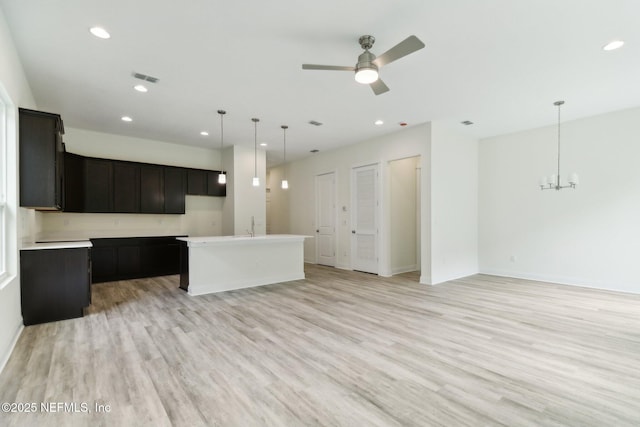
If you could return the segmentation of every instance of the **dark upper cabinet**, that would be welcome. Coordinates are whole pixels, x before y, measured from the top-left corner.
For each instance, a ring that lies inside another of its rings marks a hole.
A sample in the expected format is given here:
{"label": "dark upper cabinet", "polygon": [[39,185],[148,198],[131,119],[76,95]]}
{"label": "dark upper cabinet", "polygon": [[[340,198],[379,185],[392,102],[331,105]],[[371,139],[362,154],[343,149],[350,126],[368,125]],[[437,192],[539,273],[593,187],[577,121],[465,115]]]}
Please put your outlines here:
{"label": "dark upper cabinet", "polygon": [[140,213],[164,213],[164,170],[162,165],[140,164]]}
{"label": "dark upper cabinet", "polygon": [[222,197],[226,196],[226,184],[222,184],[218,183],[219,171],[207,171],[207,195],[211,196],[215,196]]}
{"label": "dark upper cabinet", "polygon": [[62,141],[64,130],[60,115],[19,108],[19,156],[20,178],[20,206],[46,210],[60,210],[63,206],[62,184],[64,171],[64,145]]}
{"label": "dark upper cabinet", "polygon": [[140,213],[140,166],[138,163],[117,161],[113,161],[114,179],[114,207],[113,211],[117,213]]}
{"label": "dark upper cabinet", "polygon": [[113,161],[109,160],[92,158],[85,158],[84,195],[84,212],[97,213],[109,213],[114,211],[113,206]]}
{"label": "dark upper cabinet", "polygon": [[219,171],[186,168],[88,157],[60,151],[62,158],[58,164],[64,164],[63,176],[59,181],[62,186],[61,191],[64,211],[94,213],[126,213],[185,214],[185,194],[226,197],[226,185],[218,183]]}
{"label": "dark upper cabinet", "polygon": [[188,177],[187,194],[192,195],[207,195],[207,171],[203,170],[195,169],[188,169],[187,172]]}
{"label": "dark upper cabinet", "polygon": [[185,214],[186,176],[186,171],[182,168],[165,166],[164,169],[164,213],[171,214]]}
{"label": "dark upper cabinet", "polygon": [[70,153],[64,153],[64,189],[63,193],[64,197],[64,211],[69,212],[84,212],[84,207],[85,179],[84,180],[85,170],[85,157]]}

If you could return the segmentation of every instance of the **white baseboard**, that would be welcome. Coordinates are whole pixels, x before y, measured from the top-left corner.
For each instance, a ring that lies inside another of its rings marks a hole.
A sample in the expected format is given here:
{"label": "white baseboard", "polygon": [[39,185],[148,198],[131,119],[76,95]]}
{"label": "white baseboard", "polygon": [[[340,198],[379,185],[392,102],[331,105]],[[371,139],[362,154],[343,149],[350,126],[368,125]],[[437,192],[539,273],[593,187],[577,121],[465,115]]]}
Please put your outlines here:
{"label": "white baseboard", "polygon": [[640,285],[631,283],[621,283],[615,284],[611,282],[603,282],[595,280],[587,280],[579,278],[529,273],[516,272],[503,270],[481,269],[478,274],[484,274],[497,276],[514,278],[552,283],[566,285],[590,288],[608,291],[623,292],[636,294],[640,294]]}
{"label": "white baseboard", "polygon": [[391,270],[391,274],[394,275],[411,272],[418,270],[417,266],[415,264],[411,265],[410,265],[392,268]]}
{"label": "white baseboard", "polygon": [[16,332],[10,344],[7,349],[6,354],[2,355],[2,359],[0,359],[0,372],[1,374],[8,361],[13,351],[22,332],[24,328],[24,324],[20,324],[16,331]]}

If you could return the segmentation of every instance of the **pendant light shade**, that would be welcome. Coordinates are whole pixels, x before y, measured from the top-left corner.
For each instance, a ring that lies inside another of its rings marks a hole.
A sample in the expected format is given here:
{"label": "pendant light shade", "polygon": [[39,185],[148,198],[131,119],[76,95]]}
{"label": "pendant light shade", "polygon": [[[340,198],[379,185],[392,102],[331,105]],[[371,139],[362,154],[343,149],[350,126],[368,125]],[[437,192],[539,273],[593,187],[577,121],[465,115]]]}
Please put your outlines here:
{"label": "pendant light shade", "polygon": [[220,128],[221,132],[220,145],[220,172],[218,176],[218,184],[226,184],[226,174],[223,167],[223,147],[224,137],[223,118],[226,113],[226,110],[218,110],[217,112],[220,116]]}
{"label": "pendant light shade", "polygon": [[254,123],[254,176],[252,182],[253,187],[257,187],[261,184],[259,178],[257,174],[257,124],[260,120],[257,118],[253,118],[251,119]]}
{"label": "pendant light shade", "polygon": [[[286,163],[286,131],[289,127],[286,125],[282,125],[281,127],[283,130],[283,162]],[[284,189],[288,189],[289,187],[288,182],[286,178],[286,174],[285,170],[286,166],[287,165],[283,166],[283,178],[281,184],[281,188]]]}

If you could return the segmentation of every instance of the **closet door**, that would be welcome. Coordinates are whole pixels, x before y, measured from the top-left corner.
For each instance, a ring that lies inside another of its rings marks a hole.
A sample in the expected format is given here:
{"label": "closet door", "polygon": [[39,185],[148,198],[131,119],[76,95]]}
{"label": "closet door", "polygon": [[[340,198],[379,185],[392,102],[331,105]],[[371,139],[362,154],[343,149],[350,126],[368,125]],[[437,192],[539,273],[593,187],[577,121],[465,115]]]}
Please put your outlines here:
{"label": "closet door", "polygon": [[352,269],[360,271],[377,274],[378,268],[378,164],[352,168]]}

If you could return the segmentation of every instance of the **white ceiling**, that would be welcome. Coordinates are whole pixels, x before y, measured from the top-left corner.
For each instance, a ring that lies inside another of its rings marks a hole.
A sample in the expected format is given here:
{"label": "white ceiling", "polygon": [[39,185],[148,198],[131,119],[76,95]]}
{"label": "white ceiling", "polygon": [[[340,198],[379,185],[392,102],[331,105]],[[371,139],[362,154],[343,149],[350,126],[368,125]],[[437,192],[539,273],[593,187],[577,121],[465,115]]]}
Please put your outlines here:
{"label": "white ceiling", "polygon": [[[61,113],[67,126],[199,146],[219,147],[219,119],[215,110],[225,108],[225,144],[253,144],[253,117],[259,117],[258,140],[267,142],[269,164],[281,161],[282,124],[290,125],[287,136],[289,158],[307,156],[312,148],[326,150],[399,129],[401,120],[412,125],[432,120],[473,121],[475,125],[460,128],[478,139],[555,123],[556,117],[555,100],[564,99],[563,118],[567,120],[640,105],[640,2],[636,0],[368,0],[280,1],[248,0],[226,1],[200,0],[0,0],[40,110]],[[361,50],[356,40],[365,33],[377,37],[372,53],[380,54],[413,33],[425,43],[427,47],[382,69],[381,76],[392,91],[376,97],[370,88],[356,83],[351,72],[301,70],[301,63],[354,65]],[[134,91],[133,70],[160,78],[145,95]],[[94,25],[104,26],[113,38],[101,41],[87,32]],[[604,52],[601,46],[616,38],[627,42],[621,50]],[[323,122],[321,128],[308,125],[309,119]],[[132,124],[120,121],[123,114],[134,118]],[[200,137],[200,130],[209,130],[211,137]],[[386,121],[383,126],[373,126],[376,118]]]}

